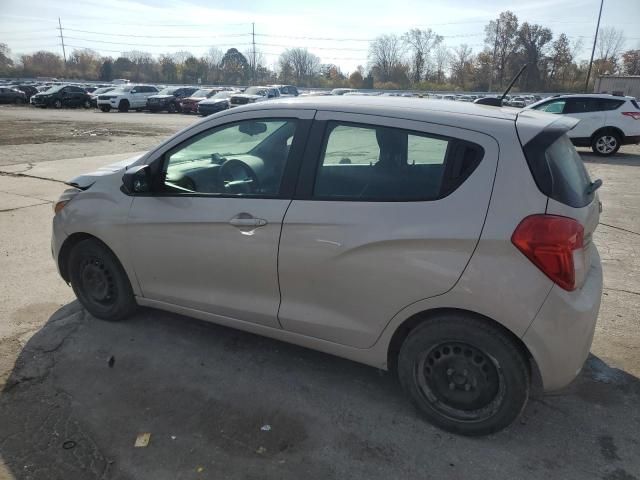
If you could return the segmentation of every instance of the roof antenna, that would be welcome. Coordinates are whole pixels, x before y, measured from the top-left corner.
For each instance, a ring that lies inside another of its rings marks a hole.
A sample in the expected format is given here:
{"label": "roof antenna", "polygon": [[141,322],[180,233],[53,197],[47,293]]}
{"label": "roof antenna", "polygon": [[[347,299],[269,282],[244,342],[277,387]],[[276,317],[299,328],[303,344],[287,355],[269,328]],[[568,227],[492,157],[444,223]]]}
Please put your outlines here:
{"label": "roof antenna", "polygon": [[501,97],[486,97],[475,100],[474,103],[479,104],[492,106],[501,107],[504,99],[518,79],[527,67],[528,64],[524,64],[519,71],[514,77],[504,92]]}

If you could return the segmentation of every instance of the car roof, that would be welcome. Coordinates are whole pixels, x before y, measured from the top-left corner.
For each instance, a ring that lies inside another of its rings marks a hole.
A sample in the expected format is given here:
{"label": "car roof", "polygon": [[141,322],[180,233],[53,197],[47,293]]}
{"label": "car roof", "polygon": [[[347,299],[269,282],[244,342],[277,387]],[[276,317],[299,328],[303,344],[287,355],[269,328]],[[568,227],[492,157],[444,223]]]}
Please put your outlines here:
{"label": "car roof", "polygon": [[310,96],[301,98],[272,100],[261,105],[252,105],[251,107],[258,109],[267,108],[281,108],[285,106],[293,108],[325,110],[382,115],[393,112],[396,117],[404,117],[403,112],[411,112],[411,115],[405,117],[420,117],[426,121],[433,118],[434,114],[441,113],[478,116],[514,121],[517,113],[509,109],[470,103],[461,103],[411,97],[373,96]]}
{"label": "car roof", "polygon": [[619,99],[631,99],[635,98],[631,96],[627,96],[599,93],[596,94],[592,93],[590,94],[563,94],[552,97],[545,98],[545,100],[552,99],[577,98],[599,98],[612,99],[610,98]]}

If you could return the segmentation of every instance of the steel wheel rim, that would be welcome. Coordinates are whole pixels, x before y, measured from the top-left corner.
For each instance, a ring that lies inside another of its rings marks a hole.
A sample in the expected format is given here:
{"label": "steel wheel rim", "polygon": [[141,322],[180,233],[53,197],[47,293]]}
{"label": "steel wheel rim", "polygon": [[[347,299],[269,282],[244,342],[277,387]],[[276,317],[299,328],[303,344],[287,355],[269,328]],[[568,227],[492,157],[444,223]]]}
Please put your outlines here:
{"label": "steel wheel rim", "polygon": [[617,139],[613,136],[606,135],[599,138],[596,142],[596,149],[601,153],[606,153],[604,154],[610,153],[616,148],[617,144]]}
{"label": "steel wheel rim", "polygon": [[107,307],[116,303],[117,299],[117,290],[115,281],[112,272],[109,270],[101,259],[92,257],[84,260],[81,265],[80,270],[80,278],[84,293],[88,300],[97,305],[103,307]]}
{"label": "steel wheel rim", "polygon": [[448,341],[435,346],[422,354],[416,363],[414,374],[420,392],[429,405],[440,414],[453,420],[471,423],[484,421],[494,415],[500,407],[506,392],[503,372],[497,360],[471,344],[455,341]]}

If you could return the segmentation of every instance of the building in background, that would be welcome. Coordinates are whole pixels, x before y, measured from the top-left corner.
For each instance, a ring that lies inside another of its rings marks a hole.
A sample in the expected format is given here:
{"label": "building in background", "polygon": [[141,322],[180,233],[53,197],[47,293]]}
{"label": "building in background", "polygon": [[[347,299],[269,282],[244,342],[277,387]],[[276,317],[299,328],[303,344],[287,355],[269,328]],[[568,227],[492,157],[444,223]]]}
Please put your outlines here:
{"label": "building in background", "polygon": [[600,76],[596,79],[594,87],[594,93],[608,93],[616,95],[623,95],[635,97],[636,99],[640,99],[640,76],[628,76],[606,75],[604,76]]}

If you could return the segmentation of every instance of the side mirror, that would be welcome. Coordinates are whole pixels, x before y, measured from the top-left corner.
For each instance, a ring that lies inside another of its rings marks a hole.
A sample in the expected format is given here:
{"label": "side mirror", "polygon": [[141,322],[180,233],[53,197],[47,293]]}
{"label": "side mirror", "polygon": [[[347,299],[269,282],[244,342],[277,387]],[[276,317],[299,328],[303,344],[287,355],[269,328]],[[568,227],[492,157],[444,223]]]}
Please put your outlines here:
{"label": "side mirror", "polygon": [[121,189],[126,194],[130,195],[142,193],[146,193],[151,191],[151,185],[149,169],[148,165],[142,165],[136,166],[127,169],[122,178],[123,185]]}

